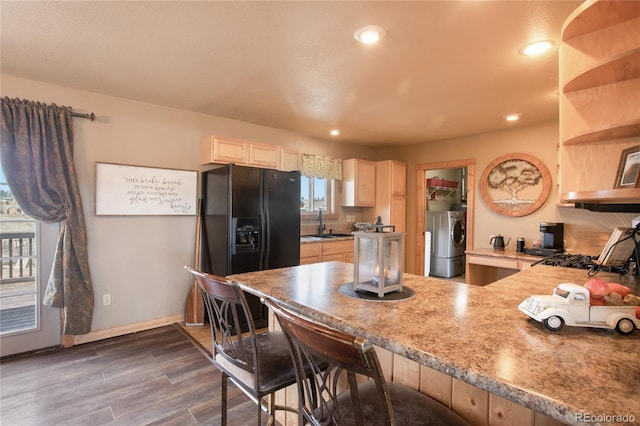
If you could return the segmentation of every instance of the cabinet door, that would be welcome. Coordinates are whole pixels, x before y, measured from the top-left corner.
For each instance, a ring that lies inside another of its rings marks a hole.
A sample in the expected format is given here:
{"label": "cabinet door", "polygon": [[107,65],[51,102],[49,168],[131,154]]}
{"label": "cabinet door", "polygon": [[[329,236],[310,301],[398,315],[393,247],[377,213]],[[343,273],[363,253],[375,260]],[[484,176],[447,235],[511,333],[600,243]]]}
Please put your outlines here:
{"label": "cabinet door", "polygon": [[322,261],[346,261],[348,254],[353,258],[354,246],[354,240],[342,240],[344,241],[327,242],[323,243],[322,254]]}
{"label": "cabinet door", "polygon": [[406,232],[406,197],[401,195],[392,195],[390,201],[390,220],[389,224],[395,225],[395,232]]}
{"label": "cabinet door", "polygon": [[247,142],[233,139],[221,138],[211,135],[201,140],[201,164],[218,163],[234,163],[240,165],[248,165]]}
{"label": "cabinet door", "polygon": [[280,170],[285,171],[295,171],[300,170],[300,163],[299,165],[300,154],[296,151],[289,150],[282,148],[280,150]]}
{"label": "cabinet door", "polygon": [[340,253],[336,254],[328,255],[323,255],[322,261],[325,262],[333,261],[337,261],[344,262],[345,260],[345,255]]}
{"label": "cabinet door", "polygon": [[322,261],[322,243],[315,243],[311,244],[301,244],[300,249],[300,264],[308,264],[317,263]]}
{"label": "cabinet door", "polygon": [[249,165],[259,167],[279,169],[280,163],[280,148],[272,145],[258,144],[251,143],[249,146]]}
{"label": "cabinet door", "polygon": [[344,206],[375,206],[376,176],[376,167],[374,162],[358,159],[349,159],[343,161],[343,184]]}
{"label": "cabinet door", "polygon": [[406,195],[406,165],[407,164],[395,161],[391,161],[391,195]]}

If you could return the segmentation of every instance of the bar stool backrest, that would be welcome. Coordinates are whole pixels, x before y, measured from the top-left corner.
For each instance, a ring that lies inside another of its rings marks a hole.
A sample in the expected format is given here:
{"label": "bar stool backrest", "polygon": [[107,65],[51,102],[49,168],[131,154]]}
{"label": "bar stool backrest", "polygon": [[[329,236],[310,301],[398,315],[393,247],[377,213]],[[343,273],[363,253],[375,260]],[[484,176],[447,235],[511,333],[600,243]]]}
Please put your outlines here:
{"label": "bar stool backrest", "polygon": [[[229,362],[255,376],[256,384],[258,380],[259,368],[257,368],[256,333],[253,319],[243,292],[237,283],[229,281],[225,278],[201,272],[187,266],[186,269],[195,277],[202,295],[211,326],[212,339],[213,359],[218,360],[220,355]],[[244,336],[241,330],[241,324],[244,320],[249,329]]]}
{"label": "bar stool backrest", "polygon": [[[284,333],[289,341],[297,377],[299,399],[300,421],[314,425],[344,425],[349,424],[364,425],[364,410],[376,409],[375,418],[385,425],[394,425],[393,414],[389,393],[375,350],[369,341],[306,319],[278,305],[271,300],[264,301],[275,315],[279,322]],[[364,378],[371,380],[376,388],[372,395],[368,395],[368,404],[362,405],[357,382]],[[341,405],[345,391],[350,392],[350,404]],[[313,375],[306,372],[304,366],[313,366]],[[370,403],[373,395],[374,404]]]}

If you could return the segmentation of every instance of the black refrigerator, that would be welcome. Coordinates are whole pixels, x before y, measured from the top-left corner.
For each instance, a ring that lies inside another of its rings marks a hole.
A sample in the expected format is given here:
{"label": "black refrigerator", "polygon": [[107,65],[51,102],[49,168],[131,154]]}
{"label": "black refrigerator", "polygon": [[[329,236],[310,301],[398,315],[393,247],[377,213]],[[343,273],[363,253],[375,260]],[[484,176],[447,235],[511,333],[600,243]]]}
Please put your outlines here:
{"label": "black refrigerator", "polygon": [[[221,276],[254,271],[299,265],[300,259],[300,173],[240,166],[230,164],[203,172],[202,190],[203,198],[203,221],[201,255],[201,266],[204,271]],[[260,302],[258,297],[245,293],[257,328],[262,328],[268,325],[267,310]]]}

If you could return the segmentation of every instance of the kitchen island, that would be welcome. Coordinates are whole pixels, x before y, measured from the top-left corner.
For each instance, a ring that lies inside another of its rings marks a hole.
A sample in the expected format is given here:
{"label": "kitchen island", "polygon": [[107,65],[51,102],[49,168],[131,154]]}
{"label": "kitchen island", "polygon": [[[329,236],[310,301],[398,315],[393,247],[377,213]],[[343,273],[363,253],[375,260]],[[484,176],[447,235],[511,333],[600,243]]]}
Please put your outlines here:
{"label": "kitchen island", "polygon": [[[404,274],[404,284],[415,291],[415,297],[397,302],[375,302],[348,297],[338,291],[340,285],[353,281],[353,265],[340,262],[328,262],[301,266],[232,275],[230,279],[238,281],[244,290],[259,296],[270,297],[293,310],[336,328],[367,338],[377,346],[458,380],[568,424],[595,424],[599,423],[636,424],[640,419],[640,330],[624,337],[611,330],[568,327],[554,333],[518,311],[517,305],[531,294],[551,294],[557,283],[568,282],[582,284],[588,279],[585,271],[539,265],[486,286],[480,287],[410,274]],[[469,419],[475,424],[488,424],[489,414]],[[620,282],[620,276],[598,274],[610,282]],[[623,282],[638,294],[638,284]]]}

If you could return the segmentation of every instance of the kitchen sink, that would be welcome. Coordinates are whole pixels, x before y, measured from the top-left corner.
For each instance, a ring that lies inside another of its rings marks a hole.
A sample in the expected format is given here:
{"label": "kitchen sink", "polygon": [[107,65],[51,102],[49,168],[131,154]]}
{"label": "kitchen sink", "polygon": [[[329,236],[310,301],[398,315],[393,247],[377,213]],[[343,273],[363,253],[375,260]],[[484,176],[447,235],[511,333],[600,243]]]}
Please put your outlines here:
{"label": "kitchen sink", "polygon": [[309,237],[324,238],[333,238],[346,237],[350,237],[353,235],[351,234],[347,234],[335,233],[331,234],[327,233],[328,234],[317,235],[319,234],[313,235],[309,235]]}

